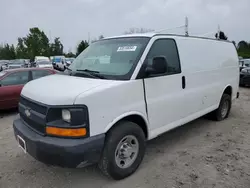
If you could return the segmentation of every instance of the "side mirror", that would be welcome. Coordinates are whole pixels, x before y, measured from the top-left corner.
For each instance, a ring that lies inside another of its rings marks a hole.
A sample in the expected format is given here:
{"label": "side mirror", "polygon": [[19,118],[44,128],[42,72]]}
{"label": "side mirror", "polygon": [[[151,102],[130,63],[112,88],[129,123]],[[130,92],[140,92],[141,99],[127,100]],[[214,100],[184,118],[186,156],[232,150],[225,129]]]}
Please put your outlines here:
{"label": "side mirror", "polygon": [[145,70],[146,76],[149,76],[154,74],[158,75],[156,74],[163,74],[167,72],[167,62],[165,58],[166,57],[155,57],[154,59],[153,57],[153,62],[151,66],[147,66]]}

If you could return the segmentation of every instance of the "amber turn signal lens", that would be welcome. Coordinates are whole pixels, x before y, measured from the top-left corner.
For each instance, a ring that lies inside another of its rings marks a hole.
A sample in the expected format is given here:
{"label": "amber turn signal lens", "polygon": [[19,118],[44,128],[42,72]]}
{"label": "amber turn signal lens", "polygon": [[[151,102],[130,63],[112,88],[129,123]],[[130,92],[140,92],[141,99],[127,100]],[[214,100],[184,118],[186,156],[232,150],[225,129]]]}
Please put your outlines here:
{"label": "amber turn signal lens", "polygon": [[80,128],[72,129],[64,128],[50,127],[46,127],[46,133],[50,135],[60,136],[71,137],[76,137],[85,136],[87,133],[86,128]]}

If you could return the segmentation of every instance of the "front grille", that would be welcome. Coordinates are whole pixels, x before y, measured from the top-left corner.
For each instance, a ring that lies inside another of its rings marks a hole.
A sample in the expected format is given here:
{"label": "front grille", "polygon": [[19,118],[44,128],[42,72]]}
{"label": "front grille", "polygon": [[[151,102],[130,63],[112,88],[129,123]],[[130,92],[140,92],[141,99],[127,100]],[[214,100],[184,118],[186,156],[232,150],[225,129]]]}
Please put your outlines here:
{"label": "front grille", "polygon": [[28,125],[28,127],[32,128],[32,129],[41,134],[45,134],[45,125],[43,125],[34,121],[35,120],[30,119],[26,116],[24,114],[20,113],[20,116],[24,122]]}
{"label": "front grille", "polygon": [[243,80],[245,82],[249,82],[250,84],[250,77],[244,77]]}
{"label": "front grille", "polygon": [[[28,127],[41,134],[45,134],[46,118],[47,111],[47,107],[44,105],[39,104],[23,97],[21,95],[19,103],[19,111],[21,119],[26,123]],[[29,110],[30,113],[27,117],[27,113],[26,110]]]}
{"label": "front grille", "polygon": [[21,96],[20,99],[20,101],[19,102],[25,106],[35,111],[44,115],[46,115],[47,111],[47,107],[36,103],[32,101],[28,100]]}

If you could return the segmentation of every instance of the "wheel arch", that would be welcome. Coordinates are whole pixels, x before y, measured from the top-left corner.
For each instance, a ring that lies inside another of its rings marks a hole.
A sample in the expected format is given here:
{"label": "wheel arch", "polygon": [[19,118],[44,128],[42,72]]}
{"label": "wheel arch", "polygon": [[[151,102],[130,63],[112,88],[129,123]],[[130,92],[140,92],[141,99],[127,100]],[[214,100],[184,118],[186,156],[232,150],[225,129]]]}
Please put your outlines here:
{"label": "wheel arch", "polygon": [[231,85],[227,85],[224,89],[222,95],[225,94],[227,94],[231,96],[231,99],[233,94],[233,89]]}
{"label": "wheel arch", "polygon": [[121,115],[116,118],[110,123],[109,124],[105,129],[105,133],[107,133],[112,127],[116,126],[118,122],[123,121],[130,121],[135,123],[139,125],[142,129],[145,135],[146,139],[148,139],[149,133],[148,124],[149,126],[147,118],[141,113],[139,112],[134,111],[132,112],[128,112]]}

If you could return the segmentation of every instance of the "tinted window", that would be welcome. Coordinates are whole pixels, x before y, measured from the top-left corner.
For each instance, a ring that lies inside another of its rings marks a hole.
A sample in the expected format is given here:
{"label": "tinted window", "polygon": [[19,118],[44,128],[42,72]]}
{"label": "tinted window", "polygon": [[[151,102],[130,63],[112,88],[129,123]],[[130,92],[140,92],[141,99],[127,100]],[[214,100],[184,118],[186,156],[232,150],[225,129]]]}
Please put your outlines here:
{"label": "tinted window", "polygon": [[5,77],[1,82],[1,83],[3,86],[18,85],[22,85],[28,82],[29,80],[29,72],[27,71],[21,71],[23,72],[19,72],[13,73]]}
{"label": "tinted window", "polygon": [[49,71],[45,70],[34,70],[33,72],[32,70],[33,78],[33,79],[37,79],[51,74]]}
{"label": "tinted window", "polygon": [[166,59],[167,65],[167,70],[166,74],[168,75],[173,74],[177,74],[181,72],[180,63],[177,48],[175,41],[172,39],[159,39],[161,40],[156,40],[152,46],[147,56],[146,63],[148,63],[148,65],[152,65],[153,59],[155,57],[163,57]]}

